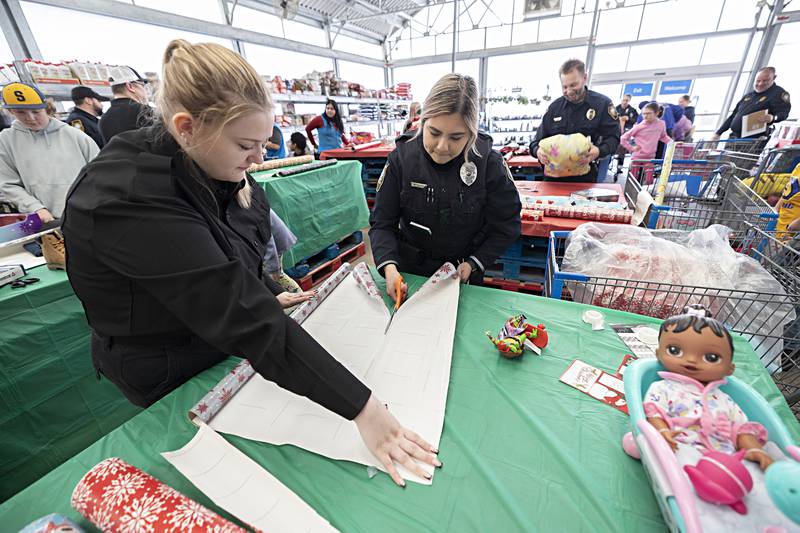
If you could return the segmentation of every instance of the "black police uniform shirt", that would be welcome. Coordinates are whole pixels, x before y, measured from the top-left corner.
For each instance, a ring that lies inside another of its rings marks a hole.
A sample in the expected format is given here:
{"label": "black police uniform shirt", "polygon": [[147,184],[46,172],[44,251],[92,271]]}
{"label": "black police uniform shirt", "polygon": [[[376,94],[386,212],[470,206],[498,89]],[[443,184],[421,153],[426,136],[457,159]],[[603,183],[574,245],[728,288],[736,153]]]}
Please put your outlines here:
{"label": "black police uniform shirt", "polygon": [[[774,83],[769,89],[760,93],[753,91],[749,92],[739,101],[731,114],[716,132],[719,136],[729,129],[731,130],[731,138],[741,138],[743,116],[766,109],[768,113],[774,116],[773,123],[785,120],[791,111],[790,94]],[[754,138],[764,135],[764,132],[749,137]]]}
{"label": "black police uniform shirt", "polygon": [[153,109],[130,98],[116,98],[111,101],[109,109],[101,116],[99,123],[99,127],[104,140],[107,144],[115,134],[116,135],[123,132],[149,126],[153,124]]}
{"label": "black police uniform shirt", "polygon": [[455,262],[471,259],[476,280],[519,236],[521,227],[520,216],[521,204],[518,191],[502,156],[492,149],[492,138],[480,132],[475,145],[480,155],[471,154],[469,159],[477,166],[477,177],[471,185],[466,185],[461,177],[463,154],[442,165],[435,163],[423,147],[422,134],[414,138],[416,131],[411,131],[396,139],[396,150],[391,153],[378,183],[376,201],[370,219],[371,228],[369,234],[374,260],[380,272],[389,263],[397,264],[400,271],[429,276],[446,261]]}
{"label": "black police uniform shirt", "polygon": [[82,109],[75,107],[71,111],[67,118],[66,123],[84,132],[95,141],[99,148],[103,148],[105,143],[101,134],[98,123],[99,121],[98,117],[91,114]]}
{"label": "black police uniform shirt", "polygon": [[[370,391],[284,312],[275,295],[284,291],[264,272],[263,259],[270,236],[269,207],[264,190],[247,176],[252,192],[252,207],[242,208],[233,196],[245,183],[227,184],[204,177],[199,169],[186,160],[173,138],[158,125],[116,135],[98,156],[84,168],[69,192],[62,227],[65,239],[70,283],[81,301],[93,333],[111,341],[111,352],[93,353],[94,358],[113,357],[117,347],[142,345],[116,367],[108,361],[96,361],[96,366],[130,398],[137,397],[140,405],[150,404],[200,371],[194,362],[191,346],[195,344],[218,350],[218,359],[209,361],[208,367],[230,355],[245,356],[259,374],[296,394],[302,395],[350,420],[360,412],[370,395]],[[142,390],[158,380],[144,373],[149,358],[161,357],[171,340],[187,338],[202,341],[170,354],[166,367],[151,369],[163,373],[157,392]]]}
{"label": "black police uniform shirt", "polygon": [[618,117],[626,116],[628,119],[624,125],[624,131],[632,129],[635,124],[639,114],[637,110],[633,106],[629,105],[624,109],[621,104],[616,106],[616,109]]}
{"label": "black police uniform shirt", "polygon": [[[543,117],[534,139],[530,145],[530,153],[535,157],[541,140],[559,134],[565,135],[579,133],[586,135],[599,150],[598,160],[616,152],[621,136],[616,108],[608,97],[594,91],[587,89],[586,97],[579,103],[573,103],[562,96],[553,101]],[[545,178],[564,182],[573,181],[595,181],[597,176],[597,164],[593,162],[587,175],[564,178]]]}

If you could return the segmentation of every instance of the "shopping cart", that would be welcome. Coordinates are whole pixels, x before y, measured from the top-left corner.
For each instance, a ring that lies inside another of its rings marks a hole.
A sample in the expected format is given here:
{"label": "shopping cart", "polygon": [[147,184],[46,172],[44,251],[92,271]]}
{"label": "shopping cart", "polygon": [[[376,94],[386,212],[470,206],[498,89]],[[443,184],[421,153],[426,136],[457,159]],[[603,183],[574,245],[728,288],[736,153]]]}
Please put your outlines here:
{"label": "shopping cart", "polygon": [[[651,280],[592,277],[583,274],[564,271],[561,266],[570,232],[551,232],[545,271],[544,295],[551,298],[569,300],[663,319],[681,313],[685,305],[700,304],[708,309],[733,332],[738,333],[748,340],[786,399],[796,416],[800,419],[800,310],[800,238],[791,245],[782,243],[769,232],[749,224],[741,231],[731,234],[731,242],[736,250],[757,260],[781,285],[785,292],[768,293],[719,287],[687,286]],[[661,232],[659,236],[670,239],[684,232]]]}
{"label": "shopping cart", "polygon": [[764,198],[771,196],[776,197],[781,194],[796,168],[800,165],[800,145],[793,145],[782,148],[768,151],[763,157],[754,171],[754,177],[742,181],[751,188],[760,196]]}
{"label": "shopping cart", "polygon": [[767,137],[759,139],[729,139],[717,141],[700,141],[693,143],[676,143],[676,156],[685,159],[702,160],[717,163],[732,163],[735,167],[735,174],[741,179],[749,177],[759,161],[761,153],[766,145]]}
{"label": "shopping cart", "polygon": [[[672,164],[662,204],[652,206],[648,227],[688,230],[705,228],[713,224],[722,224],[736,231],[743,231],[748,223],[770,231],[776,226],[778,216],[765,200],[748,187],[738,178],[734,164],[690,159],[675,159]],[[625,184],[625,193],[627,198],[636,198],[642,189],[647,189],[654,198],[658,194],[658,180],[664,164],[663,160],[634,161],[631,166],[631,173]],[[648,167],[644,165],[649,163],[655,176],[653,180],[649,180]]]}

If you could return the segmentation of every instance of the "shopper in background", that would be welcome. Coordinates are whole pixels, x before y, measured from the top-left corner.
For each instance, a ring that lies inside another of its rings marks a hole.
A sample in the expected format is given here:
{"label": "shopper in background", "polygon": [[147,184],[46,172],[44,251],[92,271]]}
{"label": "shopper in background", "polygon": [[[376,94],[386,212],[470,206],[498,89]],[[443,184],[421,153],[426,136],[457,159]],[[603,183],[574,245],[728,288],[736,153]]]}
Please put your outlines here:
{"label": "shopper in background", "polygon": [[290,137],[288,148],[293,156],[313,155],[312,149],[308,146],[308,142],[305,136],[299,132],[294,132]]}
{"label": "shopper in background", "polygon": [[752,139],[768,136],[771,131],[771,125],[786,119],[791,111],[790,94],[775,83],[776,71],[774,67],[764,67],[757,72],[752,91],[748,93],[739,101],[731,114],[710,139],[717,142],[723,133],[730,129],[731,133],[730,138],[742,138],[742,121],[746,116],[758,111],[767,111],[761,124],[767,124],[767,131],[746,137]]}
{"label": "shopper in background", "polygon": [[409,109],[409,113],[403,129],[403,133],[417,128],[421,113],[421,106],[419,102],[411,102]]}
{"label": "shopper in background", "polygon": [[10,128],[0,132],[0,196],[17,206],[20,213],[37,213],[43,222],[48,222],[60,217],[63,211],[68,189],[82,168],[97,155],[99,148],[85,133],[47,115],[45,98],[36,86],[15,82],[4,86],[2,90],[2,103],[15,119]]}
{"label": "shopper in background", "polygon": [[92,331],[92,358],[97,371],[117,385],[132,402],[146,407],[200,372],[226,359],[230,353],[246,357],[257,372],[296,394],[302,395],[356,424],[365,443],[399,485],[406,484],[396,471],[395,462],[426,478],[417,460],[440,466],[432,446],[397,422],[390,409],[283,311],[283,307],[309,299],[314,293],[288,294],[264,272],[263,260],[271,232],[266,194],[246,172],[250,164],[262,162],[262,143],[272,131],[273,105],[261,76],[239,55],[219,44],[194,44],[175,39],[166,47],[158,104],[160,123],[121,135],[106,146],[100,156],[82,171],[69,195],[63,226],[68,250],[70,281],[83,304]]}
{"label": "shopper in background", "polygon": [[[658,118],[659,107],[657,103],[652,102],[645,105],[642,111],[643,120],[621,136],[620,143],[632,153],[633,162],[631,171],[636,175],[640,175],[643,168],[645,172],[645,182],[649,184],[653,178],[651,164],[643,162],[652,159],[656,156],[658,142],[669,143],[672,139],[667,135],[665,122]],[[631,140],[636,144],[631,144]]]}
{"label": "shopper in background", "polygon": [[67,119],[68,124],[84,132],[95,141],[99,148],[102,148],[105,144],[99,128],[99,118],[103,113],[103,107],[102,102],[109,101],[108,98],[97,93],[89,87],[81,86],[77,86],[72,89],[71,94],[71,98],[75,106],[70,113]]}
{"label": "shopper in background", "polygon": [[378,182],[376,200],[370,220],[370,242],[377,270],[385,277],[388,294],[396,300],[395,286],[401,271],[429,277],[446,261],[457,265],[461,282],[482,283],[485,270],[519,237],[521,226],[519,193],[502,156],[492,148],[492,137],[478,131],[478,92],[473,78],[459,74],[447,74],[436,83],[425,101],[419,128],[399,137]]}
{"label": "shopper in background", "polygon": [[615,154],[619,144],[620,132],[617,111],[610,98],[587,88],[587,74],[584,62],[577,59],[570,59],[563,64],[559,70],[563,95],[552,102],[544,116],[533,141],[530,145],[530,152],[545,166],[548,162],[547,156],[539,148],[539,143],[542,139],[561,134],[581,133],[590,139],[592,146],[582,159],[582,164],[590,164],[590,170],[587,174],[580,176],[553,178],[545,177],[544,181],[581,182],[596,182],[598,172],[598,159]]}
{"label": "shopper in background", "polygon": [[282,132],[279,126],[273,123],[273,127],[271,136],[265,143],[266,152],[265,159],[273,159],[286,157],[286,149],[284,145]]}
{"label": "shopper in background", "polygon": [[153,111],[148,104],[147,79],[143,78],[132,68],[124,66],[118,69],[117,76],[109,79],[113,96],[110,108],[104,113],[99,122],[99,126],[103,139],[106,144],[116,135],[126,131],[133,130],[153,124]]}
{"label": "shopper in background", "polygon": [[[615,107],[619,118],[621,133],[630,130],[634,125],[639,115],[638,111],[629,104],[632,98],[632,94],[624,94],[620,104]],[[615,173],[614,180],[618,180],[618,176],[622,171],[622,167],[627,150],[625,150],[624,146],[620,145],[616,151],[617,159],[617,167]]]}
{"label": "shopper in background", "polygon": [[[307,124],[306,129],[307,136],[312,145],[321,153],[327,150],[336,149],[349,144],[345,134],[344,125],[339,110],[338,106],[334,100],[328,99],[326,103],[325,112],[321,115],[314,118]],[[316,142],[313,133],[314,128],[317,130],[319,137],[319,143]]]}
{"label": "shopper in background", "polygon": [[673,140],[681,142],[690,142],[691,137],[692,123],[685,115],[685,111],[681,106],[671,105],[670,107],[670,111],[673,115],[674,123],[671,136]]}
{"label": "shopper in background", "polygon": [[690,122],[694,124],[695,120],[695,107],[691,105],[691,98],[689,94],[683,95],[679,98],[678,105],[684,109],[684,115]]}

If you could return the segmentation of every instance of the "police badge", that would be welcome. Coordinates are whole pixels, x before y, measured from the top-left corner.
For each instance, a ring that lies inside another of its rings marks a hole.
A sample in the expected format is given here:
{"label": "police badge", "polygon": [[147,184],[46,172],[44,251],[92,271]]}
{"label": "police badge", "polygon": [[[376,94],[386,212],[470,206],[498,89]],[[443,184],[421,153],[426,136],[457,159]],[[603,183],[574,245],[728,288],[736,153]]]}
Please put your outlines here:
{"label": "police badge", "polygon": [[595,109],[591,108],[586,112],[586,119],[590,121],[594,119],[596,115]]}
{"label": "police badge", "polygon": [[472,162],[465,162],[460,169],[460,176],[462,181],[465,185],[470,186],[476,181],[477,177],[477,166]]}

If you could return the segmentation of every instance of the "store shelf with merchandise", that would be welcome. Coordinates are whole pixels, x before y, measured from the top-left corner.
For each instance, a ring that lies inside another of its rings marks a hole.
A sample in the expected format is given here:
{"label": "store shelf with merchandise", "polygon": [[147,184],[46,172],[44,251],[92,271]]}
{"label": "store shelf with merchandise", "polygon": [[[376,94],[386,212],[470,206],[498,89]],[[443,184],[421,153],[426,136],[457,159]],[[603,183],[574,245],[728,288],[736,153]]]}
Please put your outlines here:
{"label": "store shelf with merchandise", "polygon": [[487,101],[481,125],[484,130],[492,136],[494,147],[497,148],[514,143],[522,145],[530,143],[533,139],[551,99],[547,95],[537,98],[531,98],[524,95],[522,88],[517,87],[510,89],[490,89],[487,96]]}

